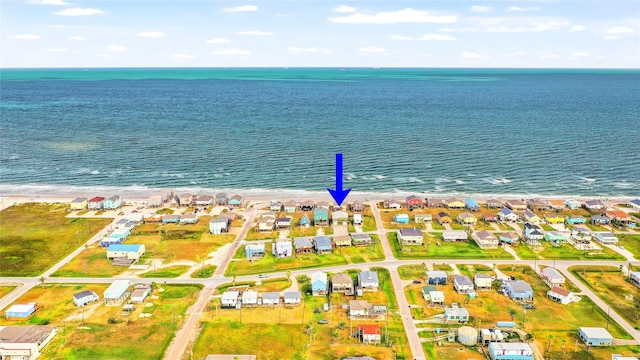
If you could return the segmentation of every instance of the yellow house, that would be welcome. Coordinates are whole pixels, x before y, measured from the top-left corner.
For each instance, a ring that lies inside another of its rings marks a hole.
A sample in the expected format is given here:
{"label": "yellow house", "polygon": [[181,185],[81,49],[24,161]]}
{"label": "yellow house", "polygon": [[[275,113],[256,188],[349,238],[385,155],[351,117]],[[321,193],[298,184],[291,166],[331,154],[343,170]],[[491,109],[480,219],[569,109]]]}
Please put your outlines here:
{"label": "yellow house", "polygon": [[87,198],[84,198],[80,197],[82,198],[77,198],[70,202],[70,210],[84,210],[88,208]]}
{"label": "yellow house", "polygon": [[448,213],[444,212],[440,212],[437,216],[437,220],[440,224],[451,223],[452,221],[452,220]]}
{"label": "yellow house", "polygon": [[465,205],[464,201],[455,198],[451,198],[446,200],[446,204],[447,208],[452,209],[461,209],[465,207]]}
{"label": "yellow house", "polygon": [[522,216],[523,221],[527,222],[531,224],[539,224],[541,220],[541,218],[530,210],[525,210]]}
{"label": "yellow house", "polygon": [[460,223],[464,225],[475,225],[477,222],[477,218],[473,215],[467,212],[465,212],[458,215],[457,220]]}
{"label": "yellow house", "polygon": [[550,224],[556,224],[563,223],[565,222],[565,218],[563,216],[559,215],[551,214],[549,214],[545,216],[545,221]]}

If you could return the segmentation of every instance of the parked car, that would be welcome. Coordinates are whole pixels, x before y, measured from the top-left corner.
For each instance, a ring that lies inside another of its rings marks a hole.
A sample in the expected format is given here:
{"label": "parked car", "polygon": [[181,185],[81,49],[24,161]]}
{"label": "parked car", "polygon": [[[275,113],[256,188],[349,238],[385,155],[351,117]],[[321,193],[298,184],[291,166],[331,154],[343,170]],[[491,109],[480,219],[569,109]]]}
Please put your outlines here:
{"label": "parked car", "polygon": [[259,274],[258,277],[261,278],[266,278],[270,275],[266,274]]}
{"label": "parked car", "polygon": [[423,283],[419,280],[413,280],[413,284],[420,284]]}
{"label": "parked car", "polygon": [[536,307],[535,305],[531,304],[525,304],[524,307],[526,309],[535,309]]}
{"label": "parked car", "polygon": [[323,320],[319,320],[318,323],[321,324],[328,324],[329,321],[325,319],[321,319]]}

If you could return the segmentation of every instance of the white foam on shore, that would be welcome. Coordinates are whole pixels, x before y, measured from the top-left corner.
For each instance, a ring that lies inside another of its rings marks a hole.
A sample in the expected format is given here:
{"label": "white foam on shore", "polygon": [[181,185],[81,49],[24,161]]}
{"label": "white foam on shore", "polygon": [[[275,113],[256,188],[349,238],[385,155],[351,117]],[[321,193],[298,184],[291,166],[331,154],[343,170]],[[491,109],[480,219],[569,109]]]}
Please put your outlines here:
{"label": "white foam on shore", "polygon": [[484,179],[484,181],[488,182],[494,185],[507,184],[512,182],[512,180],[506,178],[506,177],[503,177],[494,179],[488,178]]}

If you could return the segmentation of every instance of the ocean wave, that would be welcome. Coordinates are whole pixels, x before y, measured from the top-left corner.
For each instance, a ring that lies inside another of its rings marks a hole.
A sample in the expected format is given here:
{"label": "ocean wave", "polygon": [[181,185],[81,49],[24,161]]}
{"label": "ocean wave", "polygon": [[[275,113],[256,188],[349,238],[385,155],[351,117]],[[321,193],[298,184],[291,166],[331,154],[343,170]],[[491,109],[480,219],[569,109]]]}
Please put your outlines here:
{"label": "ocean wave", "polygon": [[393,181],[401,183],[418,183],[423,184],[424,182],[424,181],[416,177],[398,177],[396,178],[392,178]]}
{"label": "ocean wave", "polygon": [[462,180],[455,180],[455,182],[456,184],[461,185],[466,184],[466,182]]}
{"label": "ocean wave", "polygon": [[494,185],[507,184],[512,182],[513,181],[505,177],[500,177],[502,178],[494,178],[496,179],[488,178],[484,179],[484,181],[488,182]]}
{"label": "ocean wave", "polygon": [[593,178],[581,177],[579,178],[583,180],[583,182],[588,183],[592,183],[597,181],[597,179]]}
{"label": "ocean wave", "polygon": [[620,182],[617,182],[612,185],[617,188],[627,189],[635,186],[634,185],[634,184],[624,181]]}

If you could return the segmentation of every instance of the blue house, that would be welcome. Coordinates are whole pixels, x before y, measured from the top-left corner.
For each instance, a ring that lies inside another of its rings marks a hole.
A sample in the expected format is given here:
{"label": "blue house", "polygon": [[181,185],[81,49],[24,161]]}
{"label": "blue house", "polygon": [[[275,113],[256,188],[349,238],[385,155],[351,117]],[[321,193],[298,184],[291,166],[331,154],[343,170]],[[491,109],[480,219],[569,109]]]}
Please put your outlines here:
{"label": "blue house", "polygon": [[300,220],[299,223],[300,226],[310,226],[310,220],[307,214],[303,214],[303,215]]}
{"label": "blue house", "polygon": [[249,244],[245,246],[245,252],[247,259],[251,260],[256,259],[263,258],[265,255],[265,245],[263,244]]}
{"label": "blue house", "polygon": [[534,360],[535,358],[532,349],[530,345],[526,343],[516,342],[513,343],[509,342],[490,342],[488,347],[489,355],[491,360]]}
{"label": "blue house", "polygon": [[579,327],[579,336],[587,345],[592,346],[611,346],[613,338],[609,332],[606,329],[598,327]]}
{"label": "blue house", "polygon": [[13,304],[10,308],[6,310],[5,315],[7,319],[14,318],[27,318],[36,311],[36,302],[32,302],[27,304]]}
{"label": "blue house", "polygon": [[610,220],[607,216],[601,215],[593,215],[591,218],[591,223],[594,225],[603,225],[610,224]]}
{"label": "blue house", "polygon": [[314,225],[317,226],[328,226],[329,222],[328,219],[329,211],[327,208],[323,207],[319,207],[315,209],[314,210]]}
{"label": "blue house", "polygon": [[526,282],[522,280],[506,280],[503,288],[510,298],[517,301],[533,301],[533,291],[530,285]]}
{"label": "blue house", "polygon": [[312,274],[311,280],[311,284],[312,292],[313,296],[323,296],[327,294],[328,288],[328,278],[326,273],[318,271],[318,272]]}
{"label": "blue house", "polygon": [[409,218],[408,214],[396,214],[395,217],[395,222],[399,224],[409,224]]}
{"label": "blue house", "polygon": [[568,216],[564,219],[566,220],[565,222],[570,225],[581,224],[585,224],[587,220],[586,219],[585,217],[574,215],[570,215],[572,216]]}
{"label": "blue house", "polygon": [[427,271],[428,280],[428,284],[433,285],[447,284],[447,276],[446,272],[442,271]]}
{"label": "blue house", "polygon": [[471,198],[467,198],[463,201],[465,201],[465,205],[466,209],[470,211],[475,212],[480,210],[480,208],[477,202]]}
{"label": "blue house", "polygon": [[103,201],[103,208],[106,210],[112,210],[120,208],[122,204],[122,199],[119,195],[115,195]]}
{"label": "blue house", "polygon": [[331,253],[332,251],[332,243],[330,238],[326,236],[317,236],[314,238],[315,248],[317,254],[324,254]]}

